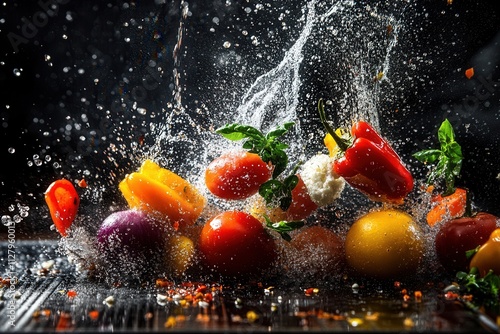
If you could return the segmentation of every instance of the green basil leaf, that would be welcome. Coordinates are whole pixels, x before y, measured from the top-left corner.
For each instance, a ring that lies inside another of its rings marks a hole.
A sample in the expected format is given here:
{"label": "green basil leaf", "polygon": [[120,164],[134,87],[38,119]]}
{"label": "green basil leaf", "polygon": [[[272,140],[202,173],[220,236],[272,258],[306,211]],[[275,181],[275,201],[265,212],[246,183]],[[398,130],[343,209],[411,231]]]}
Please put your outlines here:
{"label": "green basil leaf", "polygon": [[448,119],[445,119],[442,123],[438,131],[438,139],[440,143],[442,148],[450,143],[455,141],[455,138],[453,129],[451,124]]}
{"label": "green basil leaf", "polygon": [[277,193],[281,194],[282,184],[279,180],[271,179],[262,184],[259,189],[259,194],[263,197],[266,202],[267,205],[271,204],[275,199]]}
{"label": "green basil leaf", "polygon": [[285,134],[295,123],[293,122],[288,122],[280,126],[279,126],[275,129],[270,131],[266,136],[266,139],[270,140],[274,140],[274,139],[279,137]]}
{"label": "green basil leaf", "polygon": [[287,221],[271,222],[269,218],[265,215],[264,217],[266,221],[266,226],[270,229],[277,231],[281,236],[281,237],[287,241],[290,241],[291,239],[290,235],[287,233],[300,228],[304,226],[304,222],[302,221]]}
{"label": "green basil leaf", "polygon": [[273,153],[270,157],[270,161],[274,166],[273,175],[271,177],[276,178],[285,170],[288,163],[288,159],[287,154],[283,151],[278,150],[273,152]]}
{"label": "green basil leaf", "polygon": [[425,163],[432,163],[436,161],[440,156],[443,152],[440,150],[434,149],[430,149],[428,150],[424,150],[414,153],[413,156],[414,157],[419,161]]}
{"label": "green basil leaf", "polygon": [[220,134],[226,138],[232,141],[238,141],[247,138],[259,139],[264,138],[263,134],[258,130],[251,126],[242,125],[234,123],[232,124],[228,124],[216,130],[216,133]]}

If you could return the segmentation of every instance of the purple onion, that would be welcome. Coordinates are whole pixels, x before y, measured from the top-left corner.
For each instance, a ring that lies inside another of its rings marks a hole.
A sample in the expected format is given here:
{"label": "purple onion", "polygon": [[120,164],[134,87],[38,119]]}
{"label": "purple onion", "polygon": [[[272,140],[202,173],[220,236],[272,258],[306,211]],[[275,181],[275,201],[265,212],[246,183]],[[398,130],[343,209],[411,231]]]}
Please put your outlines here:
{"label": "purple onion", "polygon": [[114,274],[137,277],[147,273],[154,273],[159,269],[163,262],[165,243],[167,233],[162,224],[152,218],[142,211],[134,210],[126,210],[111,213],[103,222],[98,231],[97,238],[97,246],[106,267],[104,271]]}

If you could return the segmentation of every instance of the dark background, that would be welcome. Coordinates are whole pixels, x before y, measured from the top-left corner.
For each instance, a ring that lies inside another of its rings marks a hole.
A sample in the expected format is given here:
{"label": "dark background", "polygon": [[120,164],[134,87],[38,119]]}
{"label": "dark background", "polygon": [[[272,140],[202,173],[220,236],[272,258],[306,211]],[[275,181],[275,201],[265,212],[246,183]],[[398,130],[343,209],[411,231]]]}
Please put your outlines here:
{"label": "dark background", "polygon": [[[149,123],[164,122],[174,90],[173,57],[181,15],[179,1],[139,1],[135,2],[61,1],[27,2],[8,1],[0,7],[1,51],[0,58],[0,162],[0,215],[23,218],[16,226],[20,236],[47,231],[51,224],[43,199],[43,192],[54,179],[64,177],[74,180],[86,178],[90,188],[83,189],[82,214],[100,214],[95,208],[123,205],[123,200],[116,191],[116,185],[136,164],[141,145],[150,145],[154,139]],[[410,156],[417,150],[437,146],[435,133],[445,116],[452,122],[466,158],[458,184],[469,188],[479,209],[500,215],[500,115],[499,102],[500,16],[495,1],[433,1],[415,1],[403,15],[408,22],[399,36],[392,70],[395,74],[390,93],[382,94],[380,105],[380,128],[398,145],[401,154],[418,179],[425,179],[425,169]],[[302,5],[297,1],[270,2],[272,10],[258,10],[260,2],[227,5],[225,1],[189,1],[190,15],[184,19],[185,32],[179,57],[183,100],[190,110],[201,109],[192,116],[203,128],[218,125],[209,117],[222,104],[235,104],[246,89],[245,85],[235,86],[233,68],[216,67],[227,40],[238,49],[248,67],[245,76],[251,79],[275,67],[300,33]],[[317,45],[305,50],[303,97],[304,125],[311,124],[313,134],[318,123],[314,108],[319,97],[333,98],[343,90],[332,78],[339,72],[334,67],[351,55],[335,53],[335,49],[321,48],[322,33],[316,32]],[[476,74],[470,81],[465,78],[464,71],[473,66]],[[288,29],[283,29],[278,13],[286,13]],[[314,62],[313,54],[325,55],[330,61]],[[379,5],[381,9],[398,8],[390,1]],[[352,25],[355,31],[364,35],[366,27]],[[360,1],[356,4],[362,10],[373,3]],[[261,37],[259,46],[252,44],[252,35]]]}

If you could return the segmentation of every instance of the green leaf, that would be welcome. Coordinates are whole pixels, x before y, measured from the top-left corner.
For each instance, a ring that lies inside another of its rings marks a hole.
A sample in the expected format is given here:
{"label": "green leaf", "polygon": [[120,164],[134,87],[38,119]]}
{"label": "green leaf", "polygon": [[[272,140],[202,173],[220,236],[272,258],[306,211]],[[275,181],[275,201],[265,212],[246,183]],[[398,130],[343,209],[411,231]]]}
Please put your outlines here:
{"label": "green leaf", "polygon": [[438,130],[438,139],[442,147],[446,146],[450,143],[454,142],[455,141],[455,137],[453,129],[451,124],[448,119],[445,119]]}
{"label": "green leaf", "polygon": [[285,170],[288,163],[288,159],[287,155],[284,151],[278,150],[277,150],[273,152],[274,153],[270,156],[270,160],[274,167],[272,178],[276,178]]}
{"label": "green leaf", "polygon": [[288,122],[286,123],[282,125],[284,126],[279,126],[275,129],[271,131],[266,135],[266,139],[270,140],[274,140],[274,139],[279,137],[285,134],[295,123],[293,122]]}
{"label": "green leaf", "polygon": [[273,222],[266,216],[264,216],[264,217],[266,221],[266,225],[268,228],[273,230],[279,233],[285,241],[290,241],[291,239],[290,235],[287,233],[300,228],[304,226],[304,222],[302,221],[285,221]]}
{"label": "green leaf", "polygon": [[477,309],[482,306],[489,312],[500,315],[500,300],[499,296],[500,288],[500,276],[495,274],[491,269],[485,276],[480,277],[477,267],[472,267],[469,271],[469,273],[459,272],[456,275],[458,282],[465,292],[471,294],[473,297],[473,303],[469,303]]}
{"label": "green leaf", "polygon": [[474,249],[473,249],[466,251],[466,257],[467,259],[471,259],[477,252],[481,246],[478,246]]}
{"label": "green leaf", "polygon": [[414,157],[419,161],[425,163],[432,163],[436,161],[442,153],[441,150],[433,149],[427,149],[429,150],[424,150],[414,153],[413,156]]}
{"label": "green leaf", "polygon": [[258,130],[251,126],[242,125],[234,123],[232,124],[228,124],[216,130],[216,133],[220,134],[224,137],[232,141],[238,141],[247,138],[259,139],[264,138],[263,134]]}
{"label": "green leaf", "polygon": [[453,128],[448,119],[445,119],[440,126],[438,130],[438,140],[440,144],[440,149],[432,149],[424,150],[414,153],[413,156],[418,160],[424,163],[436,163],[435,167],[430,171],[427,182],[429,184],[433,183],[439,180],[444,181],[446,189],[444,193],[445,196],[455,192],[455,179],[459,177],[461,171],[463,158],[461,146],[456,142]]}

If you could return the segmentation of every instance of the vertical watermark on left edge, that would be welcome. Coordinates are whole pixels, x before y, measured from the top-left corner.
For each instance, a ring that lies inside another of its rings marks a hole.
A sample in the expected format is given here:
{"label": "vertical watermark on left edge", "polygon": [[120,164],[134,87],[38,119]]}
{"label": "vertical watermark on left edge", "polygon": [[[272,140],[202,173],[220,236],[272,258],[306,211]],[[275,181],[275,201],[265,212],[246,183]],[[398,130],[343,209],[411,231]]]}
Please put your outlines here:
{"label": "vertical watermark on left edge", "polygon": [[[17,263],[16,250],[16,224],[11,218],[6,221],[2,221],[7,228],[7,247],[6,251],[7,255],[6,278],[2,279],[3,289],[7,289],[11,297],[8,300],[6,304],[8,323],[9,327],[15,327],[16,323],[16,318],[17,284],[18,280],[16,272]],[[1,219],[4,220],[4,217]]]}

